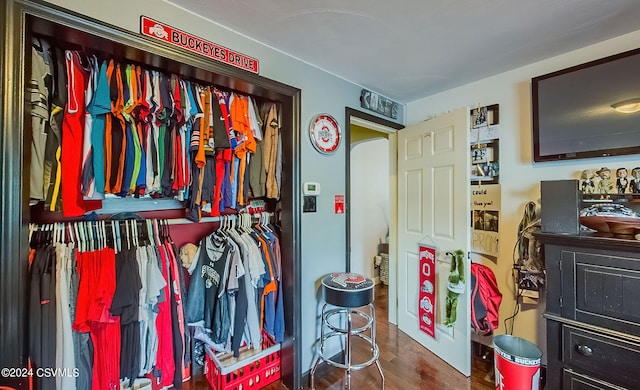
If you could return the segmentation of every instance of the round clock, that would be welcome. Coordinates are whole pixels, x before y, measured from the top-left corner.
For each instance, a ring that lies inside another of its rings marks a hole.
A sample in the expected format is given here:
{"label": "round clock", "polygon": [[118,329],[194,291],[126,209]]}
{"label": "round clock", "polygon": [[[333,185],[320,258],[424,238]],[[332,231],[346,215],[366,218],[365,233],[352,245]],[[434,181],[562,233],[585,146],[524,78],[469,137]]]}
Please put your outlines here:
{"label": "round clock", "polygon": [[341,131],[337,121],[330,115],[325,114],[318,114],[310,121],[309,133],[310,139],[312,144],[316,150],[323,154],[331,154],[336,151],[340,144],[341,140]]}

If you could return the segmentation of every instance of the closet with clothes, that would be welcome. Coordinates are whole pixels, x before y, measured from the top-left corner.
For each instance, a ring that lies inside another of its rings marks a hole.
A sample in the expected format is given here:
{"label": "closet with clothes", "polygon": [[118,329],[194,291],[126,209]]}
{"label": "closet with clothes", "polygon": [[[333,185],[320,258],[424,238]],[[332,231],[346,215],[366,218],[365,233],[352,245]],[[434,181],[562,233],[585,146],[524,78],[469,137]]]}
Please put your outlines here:
{"label": "closet with clothes", "polygon": [[61,389],[79,388],[113,389],[132,385],[136,377],[151,378],[159,388],[179,387],[193,375],[201,375],[207,350],[239,357],[241,347],[261,350],[267,341],[280,344],[282,381],[290,388],[300,388],[299,318],[300,222],[298,185],[299,181],[299,90],[99,22],[31,1],[9,1],[4,14],[3,39],[7,47],[2,66],[10,76],[3,81],[3,91],[17,91],[11,98],[4,96],[3,148],[12,151],[3,162],[2,232],[2,275],[0,309],[3,324],[2,345],[9,347],[2,358],[2,367],[51,368],[68,369],[69,376],[14,378],[7,384],[18,388]]}

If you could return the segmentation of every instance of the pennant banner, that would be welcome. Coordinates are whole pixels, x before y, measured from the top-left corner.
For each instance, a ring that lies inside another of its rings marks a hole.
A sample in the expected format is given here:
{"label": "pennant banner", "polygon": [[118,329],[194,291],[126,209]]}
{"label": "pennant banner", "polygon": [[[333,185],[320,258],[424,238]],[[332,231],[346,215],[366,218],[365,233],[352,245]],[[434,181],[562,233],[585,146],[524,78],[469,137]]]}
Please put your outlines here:
{"label": "pennant banner", "polygon": [[419,305],[418,310],[419,316],[419,327],[421,331],[434,338],[435,338],[435,315],[436,293],[435,287],[436,269],[436,248],[419,243],[419,279],[420,283],[419,290]]}

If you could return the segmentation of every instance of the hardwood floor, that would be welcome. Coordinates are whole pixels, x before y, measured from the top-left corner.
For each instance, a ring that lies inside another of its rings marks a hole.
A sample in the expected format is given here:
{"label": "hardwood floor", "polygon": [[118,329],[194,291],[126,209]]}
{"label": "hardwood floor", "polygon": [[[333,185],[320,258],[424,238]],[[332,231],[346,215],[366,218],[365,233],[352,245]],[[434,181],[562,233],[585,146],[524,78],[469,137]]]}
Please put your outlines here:
{"label": "hardwood floor", "polygon": [[[377,285],[375,302],[377,335],[376,339],[380,352],[380,361],[385,377],[385,388],[389,390],[436,389],[452,389],[489,390],[495,389],[492,376],[486,381],[487,374],[492,372],[493,355],[484,360],[477,353],[473,353],[471,378],[465,377],[442,360],[427,350],[393,325],[388,323],[387,318],[388,303],[387,296],[387,286]],[[337,390],[343,388],[344,371],[323,364],[315,374],[315,390]],[[352,373],[351,388],[355,390],[374,389],[381,388],[381,379],[375,365]],[[367,360],[368,348],[359,338],[355,338],[354,347],[354,362]],[[267,390],[282,390],[287,388],[278,383],[263,388]],[[191,389],[207,388],[207,383],[197,382],[192,384]],[[305,382],[304,389],[309,389],[309,384]]]}
{"label": "hardwood floor", "polygon": [[[472,378],[467,378],[398,329],[395,325],[390,324],[387,320],[388,306],[387,287],[381,284],[376,287],[376,295],[374,304],[376,309],[376,339],[380,352],[380,361],[385,377],[385,388],[402,390],[417,389],[456,389],[491,390],[495,389],[493,382],[484,381],[488,372],[492,371],[492,356],[486,361],[475,353],[472,365]],[[344,371],[324,365],[316,374],[315,383],[316,390],[333,390],[342,389],[344,382]],[[373,365],[362,370],[352,373],[351,388],[356,390],[381,388],[381,378],[374,364]],[[356,338],[354,344],[354,361],[363,361],[367,359],[368,349],[365,343]],[[277,386],[268,390],[277,390]],[[309,388],[307,383],[305,389]]]}

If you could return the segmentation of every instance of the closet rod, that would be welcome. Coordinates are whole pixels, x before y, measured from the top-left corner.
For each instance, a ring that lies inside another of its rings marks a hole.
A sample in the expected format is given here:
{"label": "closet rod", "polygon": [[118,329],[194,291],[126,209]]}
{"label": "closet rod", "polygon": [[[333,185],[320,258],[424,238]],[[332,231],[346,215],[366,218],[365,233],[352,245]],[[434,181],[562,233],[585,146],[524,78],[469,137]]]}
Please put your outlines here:
{"label": "closet rod", "polygon": [[[188,224],[196,223],[219,222],[223,217],[227,217],[231,219],[236,219],[240,214],[229,214],[224,216],[212,217],[203,217],[197,222],[192,221],[186,218],[167,219],[167,224],[171,225]],[[262,216],[266,215],[270,218],[274,214],[271,212],[263,212],[259,213],[255,213],[249,214],[253,218],[259,218]]]}
{"label": "closet rod", "polygon": [[[222,221],[221,220],[222,217],[226,217],[232,219],[236,219],[239,214],[230,214],[220,217],[221,216],[212,217],[203,217],[197,222],[192,221],[186,218],[182,218],[164,219],[168,225],[192,224],[197,223],[210,223]],[[50,223],[41,223],[43,224],[30,223],[29,225],[34,228],[34,231],[37,231],[40,226],[53,225],[57,223],[61,223],[65,224],[70,223],[72,224],[76,222],[54,222]],[[252,218],[259,218],[264,215],[266,215],[270,218],[274,214],[271,212],[263,212],[259,213],[254,213],[250,214]],[[76,221],[79,222],[96,222],[94,221]],[[106,221],[118,221],[108,219]],[[157,218],[155,218],[148,218],[153,220]]]}

